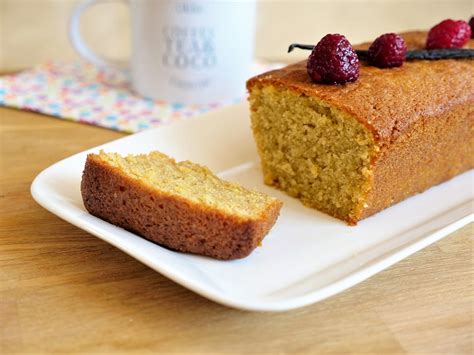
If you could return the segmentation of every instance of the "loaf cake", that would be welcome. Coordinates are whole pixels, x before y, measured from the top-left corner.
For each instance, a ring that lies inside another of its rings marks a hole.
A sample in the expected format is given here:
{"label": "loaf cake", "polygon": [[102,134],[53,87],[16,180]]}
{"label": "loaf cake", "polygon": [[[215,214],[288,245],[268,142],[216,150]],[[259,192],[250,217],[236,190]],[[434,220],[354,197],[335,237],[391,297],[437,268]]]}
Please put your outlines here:
{"label": "loaf cake", "polygon": [[[276,187],[299,199],[306,205],[353,224],[404,199],[460,174],[474,166],[474,60],[470,59],[452,60],[420,61],[407,61],[400,68],[382,69],[362,63],[359,80],[343,85],[325,85],[312,82],[307,73],[305,61],[301,62],[251,78],[247,83],[251,112],[251,123],[262,166],[265,183]],[[402,33],[409,49],[423,49],[426,41],[426,32]],[[470,40],[466,47],[474,49],[474,40]],[[369,44],[354,47],[367,50]]]}
{"label": "loaf cake", "polygon": [[138,234],[149,240],[174,250],[204,255],[219,259],[232,259],[246,257],[257,247],[276,221],[282,204],[279,200],[259,192],[246,189],[237,184],[221,180],[205,167],[186,161],[178,162],[160,152],[152,152],[147,155],[131,155],[123,157],[115,153],[106,153],[102,151],[98,154],[88,154],[81,184],[82,199],[86,208],[93,215]]}

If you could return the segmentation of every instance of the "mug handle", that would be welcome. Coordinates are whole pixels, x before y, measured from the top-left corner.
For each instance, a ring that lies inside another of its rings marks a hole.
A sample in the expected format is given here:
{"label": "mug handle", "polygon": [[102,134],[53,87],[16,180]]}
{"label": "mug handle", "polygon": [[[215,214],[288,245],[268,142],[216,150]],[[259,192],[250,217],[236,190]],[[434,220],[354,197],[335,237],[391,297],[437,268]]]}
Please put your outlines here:
{"label": "mug handle", "polygon": [[[102,68],[110,67],[124,71],[127,71],[128,63],[121,61],[109,60],[100,55],[95,53],[85,42],[82,37],[80,30],[80,19],[82,15],[86,10],[94,5],[101,3],[109,3],[119,1],[117,0],[83,0],[77,4],[72,13],[69,20],[69,37],[73,47],[80,56],[86,60]],[[119,0],[127,5],[129,0]]]}

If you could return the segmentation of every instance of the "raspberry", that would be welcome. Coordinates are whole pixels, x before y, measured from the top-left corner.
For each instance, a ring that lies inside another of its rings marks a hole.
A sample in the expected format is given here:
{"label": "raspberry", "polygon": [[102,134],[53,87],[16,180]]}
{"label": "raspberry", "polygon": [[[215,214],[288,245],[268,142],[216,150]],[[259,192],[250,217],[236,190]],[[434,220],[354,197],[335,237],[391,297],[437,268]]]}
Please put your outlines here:
{"label": "raspberry", "polygon": [[406,59],[407,47],[403,38],[395,33],[388,33],[380,36],[370,45],[368,52],[368,59],[370,64],[382,68],[400,67]]}
{"label": "raspberry", "polygon": [[462,20],[456,21],[450,19],[446,19],[429,30],[426,46],[427,49],[460,48],[467,43],[471,35],[471,29],[468,23]]}
{"label": "raspberry", "polygon": [[320,82],[331,84],[340,84],[357,80],[359,76],[360,63],[357,55],[348,40],[343,36],[339,34],[328,34],[319,41],[312,51],[307,62],[307,71],[312,80],[319,83]]}
{"label": "raspberry", "polygon": [[471,38],[474,38],[474,17],[470,17],[472,18],[470,19],[469,23],[471,30]]}

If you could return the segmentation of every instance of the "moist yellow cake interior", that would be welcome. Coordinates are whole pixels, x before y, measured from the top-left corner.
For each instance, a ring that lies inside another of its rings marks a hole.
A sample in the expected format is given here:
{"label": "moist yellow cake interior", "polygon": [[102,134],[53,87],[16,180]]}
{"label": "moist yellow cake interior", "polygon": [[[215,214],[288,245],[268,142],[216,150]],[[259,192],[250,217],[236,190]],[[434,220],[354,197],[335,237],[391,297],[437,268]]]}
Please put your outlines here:
{"label": "moist yellow cake interior", "polygon": [[159,152],[152,152],[148,154],[122,156],[116,153],[106,153],[102,151],[98,155],[99,159],[114,167],[118,168],[125,174],[163,192],[173,195],[177,195],[196,203],[202,204],[226,213],[239,215],[244,218],[258,218],[263,212],[275,199],[259,192],[246,189],[237,184],[221,180],[207,168],[188,161],[179,162]]}
{"label": "moist yellow cake interior", "polygon": [[327,104],[288,89],[280,88],[270,85],[252,87],[249,100],[254,109],[251,115],[252,127],[262,163],[265,183],[275,186],[300,199],[306,204],[344,219],[357,216],[364,207],[364,202],[370,187],[371,171],[370,160],[378,149],[370,132],[355,119],[344,113],[330,108]]}

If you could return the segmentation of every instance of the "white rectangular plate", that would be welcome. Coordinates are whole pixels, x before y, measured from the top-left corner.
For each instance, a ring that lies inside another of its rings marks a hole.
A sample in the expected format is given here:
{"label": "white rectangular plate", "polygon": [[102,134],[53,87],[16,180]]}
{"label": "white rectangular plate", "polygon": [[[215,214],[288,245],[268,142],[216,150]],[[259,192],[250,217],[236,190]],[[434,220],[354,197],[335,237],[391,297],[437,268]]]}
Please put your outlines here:
{"label": "white rectangular plate", "polygon": [[[345,290],[436,241],[473,220],[473,174],[472,170],[373,216],[353,227],[317,211],[303,206],[299,201],[263,184],[258,158],[251,133],[247,103],[243,103],[207,115],[129,136],[78,154],[54,164],[37,176],[32,185],[32,194],[37,202],[56,215],[113,245],[167,277],[209,299],[235,308],[263,311],[284,311],[313,303]],[[222,177],[280,198],[284,203],[279,220],[260,246],[248,258],[232,261],[219,261],[205,257],[170,251],[91,215],[84,208],[80,193],[80,181],[87,153],[100,150],[129,154],[159,150],[179,160],[189,160],[206,165]]]}

